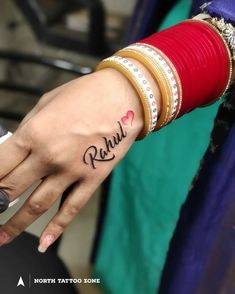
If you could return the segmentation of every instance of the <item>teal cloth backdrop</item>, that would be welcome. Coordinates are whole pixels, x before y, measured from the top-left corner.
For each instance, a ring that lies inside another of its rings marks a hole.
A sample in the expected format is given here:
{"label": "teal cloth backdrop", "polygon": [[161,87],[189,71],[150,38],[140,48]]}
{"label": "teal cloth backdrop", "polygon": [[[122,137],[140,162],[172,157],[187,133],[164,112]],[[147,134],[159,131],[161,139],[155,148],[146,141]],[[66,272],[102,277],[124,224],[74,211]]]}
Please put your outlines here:
{"label": "teal cloth backdrop", "polygon": [[[199,165],[200,160],[208,144],[209,136],[218,107],[218,103],[210,107],[198,109],[186,115],[160,131],[151,135],[143,141],[135,143],[122,162],[118,165],[114,171],[108,203],[108,207],[94,270],[94,275],[100,278],[105,293],[112,294],[155,294],[158,286],[168,247],[171,238],[178,218],[180,208],[185,199],[193,177]],[[191,4],[191,0],[181,0],[168,15],[162,25],[161,29],[187,18]]]}

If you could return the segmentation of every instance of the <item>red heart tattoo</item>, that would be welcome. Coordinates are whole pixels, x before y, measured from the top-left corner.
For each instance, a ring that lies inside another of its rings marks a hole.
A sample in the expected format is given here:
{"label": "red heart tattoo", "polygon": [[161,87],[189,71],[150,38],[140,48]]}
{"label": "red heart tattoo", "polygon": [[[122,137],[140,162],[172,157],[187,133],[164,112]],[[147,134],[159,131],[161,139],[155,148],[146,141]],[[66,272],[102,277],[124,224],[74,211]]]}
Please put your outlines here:
{"label": "red heart tattoo", "polygon": [[126,115],[121,118],[121,122],[125,125],[128,125],[130,123],[132,127],[132,123],[134,118],[134,112],[132,111],[128,111]]}

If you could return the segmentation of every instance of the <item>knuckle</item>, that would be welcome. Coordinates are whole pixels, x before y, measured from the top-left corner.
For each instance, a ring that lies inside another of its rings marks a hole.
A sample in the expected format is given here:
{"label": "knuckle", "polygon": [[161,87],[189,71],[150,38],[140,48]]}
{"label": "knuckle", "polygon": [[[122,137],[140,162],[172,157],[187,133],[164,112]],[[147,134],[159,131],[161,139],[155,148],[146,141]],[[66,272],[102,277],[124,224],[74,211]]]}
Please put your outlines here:
{"label": "knuckle", "polygon": [[5,225],[4,230],[6,232],[10,239],[12,239],[19,235],[22,231],[22,229],[17,225],[11,221],[9,221],[8,224]]}
{"label": "knuckle", "polygon": [[54,145],[50,144],[47,146],[44,145],[44,149],[41,154],[39,154],[41,160],[43,164],[47,166],[48,168],[56,170],[59,172],[64,173],[65,176],[69,176],[69,178],[77,179],[77,174],[72,171],[70,171],[70,160],[63,155],[63,147],[55,143]]}
{"label": "knuckle", "polygon": [[52,222],[53,227],[57,228],[56,229],[56,231],[61,232],[63,232],[65,229],[67,225],[66,223],[61,220],[58,219],[53,221]]}
{"label": "knuckle", "polygon": [[39,100],[37,104],[37,106],[39,106],[40,107],[43,103],[44,105],[44,102],[48,100],[51,95],[50,92],[47,92],[43,94]]}
{"label": "knuckle", "polygon": [[71,216],[69,217],[73,217],[77,215],[80,211],[81,207],[77,205],[76,206],[72,205],[67,205],[65,208],[65,214]]}
{"label": "knuckle", "polygon": [[30,150],[30,146],[31,146],[30,142],[32,141],[28,140],[27,135],[22,129],[18,129],[20,130],[17,130],[13,136],[14,136],[14,143],[17,148],[17,149],[22,150],[26,152]]}
{"label": "knuckle", "polygon": [[39,215],[43,213],[48,210],[48,208],[46,204],[44,202],[32,199],[30,200],[29,200],[27,204],[28,212],[32,215]]}
{"label": "knuckle", "polygon": [[58,158],[55,151],[51,148],[48,147],[46,150],[45,149],[42,155],[41,154],[43,163],[45,163],[50,166],[58,165],[57,164],[57,158]]}
{"label": "knuckle", "polygon": [[20,128],[19,133],[20,136],[18,136],[19,138],[19,144],[28,144],[29,141],[31,144],[40,142],[43,135],[43,131],[36,119],[32,119],[28,122],[27,122]]}
{"label": "knuckle", "polygon": [[12,192],[17,191],[17,187],[16,178],[15,180],[11,178],[9,179],[10,178],[5,178],[0,181],[0,189],[1,189],[5,190],[9,195],[9,191],[11,195],[9,196],[13,196]]}

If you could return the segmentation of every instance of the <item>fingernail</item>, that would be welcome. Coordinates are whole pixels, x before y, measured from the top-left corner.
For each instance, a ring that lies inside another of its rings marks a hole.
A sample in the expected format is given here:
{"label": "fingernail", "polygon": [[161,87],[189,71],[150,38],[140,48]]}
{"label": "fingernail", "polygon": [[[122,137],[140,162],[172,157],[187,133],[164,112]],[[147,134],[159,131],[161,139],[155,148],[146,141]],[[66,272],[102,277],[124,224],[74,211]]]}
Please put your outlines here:
{"label": "fingernail", "polygon": [[17,203],[19,202],[19,198],[16,199],[10,202],[8,207],[12,207],[13,206]]}
{"label": "fingernail", "polygon": [[41,253],[45,253],[48,247],[54,242],[55,238],[52,234],[48,234],[50,235],[46,235],[42,241],[39,245],[38,247],[38,251]]}
{"label": "fingernail", "polygon": [[10,238],[9,236],[6,232],[2,231],[0,231],[0,246],[4,245]]}
{"label": "fingernail", "polygon": [[6,191],[0,189],[0,213],[4,212],[8,207],[10,202],[9,199],[9,197]]}

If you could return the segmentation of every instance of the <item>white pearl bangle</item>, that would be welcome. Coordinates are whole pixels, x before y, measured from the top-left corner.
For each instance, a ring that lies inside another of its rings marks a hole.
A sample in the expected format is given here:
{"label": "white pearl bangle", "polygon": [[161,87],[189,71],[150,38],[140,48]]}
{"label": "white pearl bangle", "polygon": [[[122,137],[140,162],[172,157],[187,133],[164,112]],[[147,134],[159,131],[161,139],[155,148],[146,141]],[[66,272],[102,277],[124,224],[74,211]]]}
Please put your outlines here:
{"label": "white pearl bangle", "polygon": [[126,49],[129,49],[141,52],[141,53],[146,55],[153,59],[161,68],[170,86],[172,95],[172,106],[171,113],[168,119],[168,123],[174,119],[175,118],[176,118],[179,113],[181,107],[182,101],[182,91],[179,78],[175,68],[168,58],[158,49],[150,45],[142,43],[137,43],[127,47]]}
{"label": "white pearl bangle", "polygon": [[[149,116],[150,120],[148,123],[148,133],[152,132],[155,128],[157,123],[158,111],[156,101],[156,99],[148,81],[140,69],[133,63],[129,60],[129,59],[117,56],[115,56],[115,55],[105,59],[101,62],[101,65],[106,63],[113,62],[119,65],[125,71],[121,71],[125,76],[125,72],[127,72],[131,75],[132,79],[129,80],[131,81],[133,85],[133,79],[135,83],[134,88],[138,87],[138,88],[142,94],[140,98],[140,99],[144,99],[148,106]],[[146,109],[144,109],[145,113]],[[98,68],[99,70],[99,65]]]}

